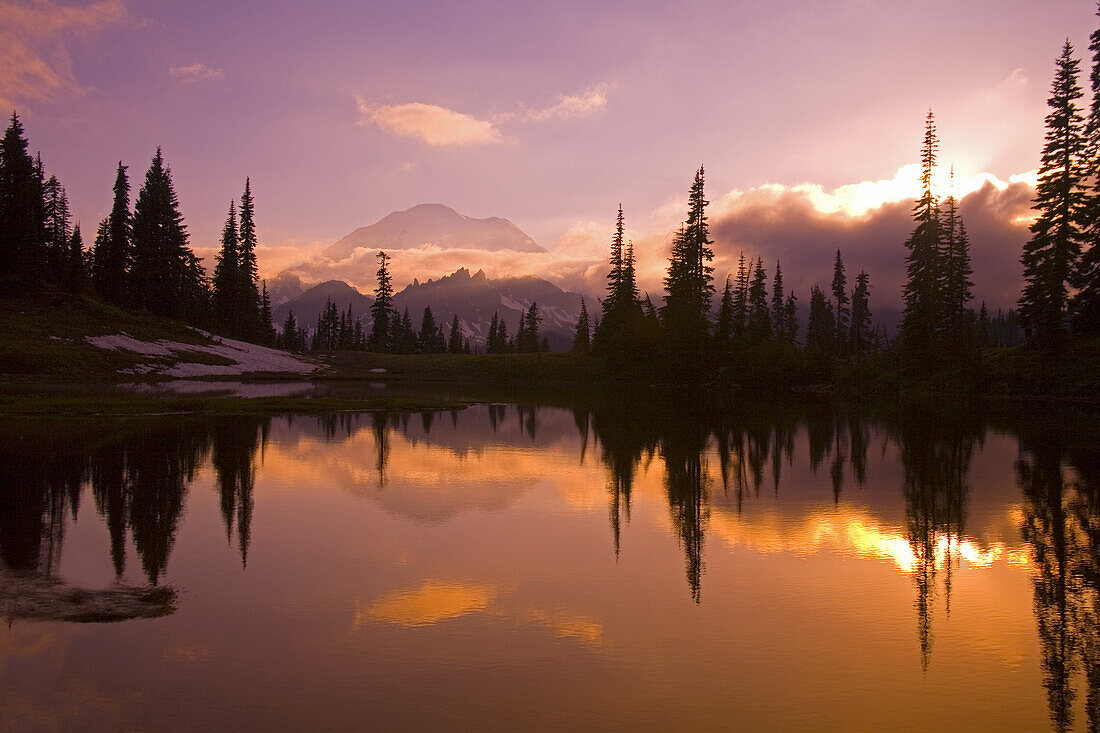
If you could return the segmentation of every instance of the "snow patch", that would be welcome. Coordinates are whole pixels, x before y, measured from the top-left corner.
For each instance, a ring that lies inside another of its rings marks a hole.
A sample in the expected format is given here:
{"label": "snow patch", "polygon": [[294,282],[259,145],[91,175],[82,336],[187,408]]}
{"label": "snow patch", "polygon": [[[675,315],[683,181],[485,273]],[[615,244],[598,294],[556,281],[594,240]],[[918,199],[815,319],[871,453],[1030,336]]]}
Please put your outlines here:
{"label": "snow patch", "polygon": [[[215,344],[188,344],[166,340],[143,341],[124,333],[91,337],[85,337],[85,341],[94,347],[111,350],[123,350],[146,357],[175,360],[170,363],[141,364],[124,371],[130,374],[146,374],[151,373],[180,378],[216,376],[232,376],[253,372],[276,372],[300,374],[308,374],[318,370],[318,365],[287,352],[241,341],[216,337],[200,331],[204,335],[214,339]],[[217,365],[197,363],[186,361],[189,354],[199,353],[221,358],[234,363]]]}

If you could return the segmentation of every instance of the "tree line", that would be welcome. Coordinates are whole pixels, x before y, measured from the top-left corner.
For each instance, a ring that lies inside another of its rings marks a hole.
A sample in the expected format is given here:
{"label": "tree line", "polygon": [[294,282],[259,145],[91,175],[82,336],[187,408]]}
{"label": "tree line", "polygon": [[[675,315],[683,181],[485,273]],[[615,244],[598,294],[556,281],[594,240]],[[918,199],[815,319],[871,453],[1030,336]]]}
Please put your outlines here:
{"label": "tree line", "polygon": [[98,225],[91,248],[86,247],[79,223],[73,223],[66,191],[55,175],[48,175],[39,155],[32,158],[22,122],[14,111],[0,144],[0,289],[7,295],[23,296],[44,287],[74,294],[91,294],[113,305],[175,319],[232,337],[272,344],[275,337],[266,285],[259,281],[256,258],[257,238],[250,182],[247,178],[239,209],[231,202],[213,277],[208,276],[192,249],[169,168],[158,147],[131,209],[128,167],[118,162],[111,211]]}

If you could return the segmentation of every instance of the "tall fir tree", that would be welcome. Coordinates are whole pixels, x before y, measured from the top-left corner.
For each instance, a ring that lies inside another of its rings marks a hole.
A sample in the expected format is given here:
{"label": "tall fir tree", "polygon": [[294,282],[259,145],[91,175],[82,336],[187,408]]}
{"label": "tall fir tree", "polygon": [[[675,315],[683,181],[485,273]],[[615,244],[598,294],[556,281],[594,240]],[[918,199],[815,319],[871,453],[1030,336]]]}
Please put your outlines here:
{"label": "tall fir tree", "polygon": [[262,343],[266,345],[273,345],[275,342],[275,333],[270,296],[266,286],[266,279],[261,282],[261,309]]}
{"label": "tall fir tree", "polygon": [[797,312],[797,299],[792,289],[788,296],[784,306],[785,314],[785,330],[784,335],[786,341],[792,344],[797,344],[799,327]]}
{"label": "tall fir tree", "polygon": [[51,175],[45,184],[43,190],[44,225],[45,275],[48,281],[61,284],[67,251],[71,236],[70,222],[71,218],[67,196],[64,188],[55,176]]}
{"label": "tall fir tree", "polygon": [[777,259],[774,279],[773,277],[771,304],[772,316],[775,337],[777,341],[785,341],[788,329],[786,323],[786,311],[784,302],[785,288],[780,263]]}
{"label": "tall fir tree", "polygon": [[835,340],[836,329],[834,312],[823,291],[815,285],[811,292],[806,338],[806,349],[817,359],[827,364],[831,362],[836,353]]}
{"label": "tall fir tree", "polygon": [[220,251],[217,255],[213,278],[212,306],[215,323],[219,329],[228,335],[238,339],[241,335],[241,322],[243,314],[240,308],[239,296],[241,276],[240,269],[239,235],[236,212],[235,202],[230,201],[227,219],[223,229]]}
{"label": "tall fir tree", "polygon": [[393,329],[396,314],[392,307],[393,289],[392,279],[387,266],[391,257],[381,250],[377,255],[379,268],[376,274],[377,283],[374,295],[375,299],[370,307],[372,318],[372,329],[370,337],[370,350],[378,352],[386,352],[390,350],[391,342],[390,335]]}
{"label": "tall fir tree", "polygon": [[465,345],[459,319],[456,312],[452,319],[447,346],[447,351],[452,354],[463,353],[466,351]]}
{"label": "tall fir tree", "polygon": [[674,242],[665,280],[666,294],[664,312],[664,322],[673,351],[692,357],[701,355],[704,343],[709,335],[709,311],[714,290],[712,261],[714,256],[706,213],[708,202],[705,197],[705,171],[701,165],[695,176],[689,192],[687,220],[681,234]]}
{"label": "tall fir tree", "polygon": [[580,311],[577,324],[574,332],[573,351],[580,353],[588,353],[590,350],[590,327],[588,315],[584,299],[582,297]]}
{"label": "tall fir tree", "polygon": [[93,251],[92,279],[95,292],[109,303],[122,304],[127,301],[127,279],[132,257],[132,221],[129,198],[130,188],[126,167],[119,161],[113,191],[113,203],[101,238],[98,233]]}
{"label": "tall fir tree", "polygon": [[848,340],[851,356],[857,361],[861,361],[870,353],[873,343],[872,323],[870,305],[870,291],[869,276],[865,271],[861,271],[856,278],[856,286],[851,297],[851,314],[850,335]]}
{"label": "tall fir tree", "polygon": [[82,237],[79,222],[74,227],[66,248],[62,272],[62,285],[68,292],[77,293],[81,292],[85,289],[87,276],[86,269],[86,261]]}
{"label": "tall fir tree", "polygon": [[15,294],[25,292],[42,282],[44,258],[42,194],[39,169],[28,153],[28,144],[22,124],[17,114],[13,111],[8,128],[0,142],[0,293]]}
{"label": "tall fir tree", "polygon": [[[1075,283],[1079,290],[1073,302],[1074,319],[1073,326],[1075,331],[1091,336],[1100,335],[1100,26],[1091,33],[1089,49],[1092,53],[1091,82],[1091,104],[1085,131],[1085,149],[1083,155],[1084,177],[1092,182],[1087,192],[1082,225],[1086,248],[1081,255],[1075,276]],[[1100,17],[1100,2],[1096,16]]]}
{"label": "tall fir tree", "polygon": [[954,195],[954,167],[950,172],[951,190],[942,207],[941,237],[942,257],[945,268],[942,285],[944,314],[943,328],[947,344],[952,348],[956,349],[971,342],[967,317],[967,305],[972,298],[972,270],[969,251],[969,241],[964,222],[958,210],[958,203]]}
{"label": "tall fir tree", "polygon": [[838,248],[835,255],[832,288],[833,301],[835,305],[835,318],[836,332],[835,339],[838,358],[846,354],[850,323],[850,301],[847,292],[847,281],[841,252]]}
{"label": "tall fir tree", "polygon": [[624,278],[624,250],[625,246],[624,233],[625,229],[623,208],[620,202],[618,210],[615,230],[612,240],[609,262],[610,267],[607,277],[607,295],[603,302],[603,310],[605,318],[608,313],[616,309],[619,304],[619,300],[622,294]]}
{"label": "tall fir tree", "polygon": [[1031,227],[1032,238],[1025,244],[1022,259],[1026,284],[1020,300],[1020,314],[1031,337],[1041,344],[1048,345],[1058,342],[1063,333],[1069,299],[1068,283],[1075,275],[1084,237],[1080,226],[1084,212],[1085,191],[1081,161],[1084,151],[1083,120],[1075,102],[1083,95],[1078,83],[1079,63],[1073,55],[1073,47],[1067,39],[1057,63],[1056,73],[1048,103],[1050,111],[1046,118],[1046,134],[1034,204],[1039,216]]}
{"label": "tall fir tree", "polygon": [[205,305],[206,293],[202,268],[188,244],[188,236],[172,181],[170,169],[165,165],[161,149],[158,147],[134,206],[132,237],[133,241],[133,257],[128,279],[132,305],[158,315],[194,321],[200,320]]}
{"label": "tall fir tree", "polygon": [[246,182],[239,206],[239,257],[238,268],[239,308],[242,314],[241,323],[242,336],[254,339],[262,335],[262,324],[258,269],[256,254],[257,240],[254,200],[250,186],[250,179],[246,177]]}
{"label": "tall fir tree", "polygon": [[716,324],[715,335],[716,346],[721,357],[727,355],[732,351],[734,342],[734,307],[732,291],[732,275],[728,274],[726,280],[720,304],[718,319]]}
{"label": "tall fir tree", "polygon": [[733,332],[735,339],[741,339],[745,334],[748,320],[749,306],[748,298],[750,278],[749,266],[746,262],[743,250],[739,256],[738,266],[736,271],[732,301],[733,313]]}
{"label": "tall fir tree", "polygon": [[748,333],[750,338],[757,343],[770,340],[772,336],[772,328],[767,291],[767,275],[762,263],[762,258],[758,258],[755,265],[752,279],[749,290],[749,316]]}
{"label": "tall fir tree", "polygon": [[934,117],[931,109],[926,118],[924,138],[921,155],[921,180],[922,192],[914,207],[913,217],[917,224],[906,245],[908,252],[906,257],[907,281],[904,290],[904,316],[901,329],[902,344],[911,364],[915,369],[932,357],[936,344],[936,336],[942,316],[942,268],[940,241],[940,221],[939,202],[933,191],[933,183],[938,147]]}

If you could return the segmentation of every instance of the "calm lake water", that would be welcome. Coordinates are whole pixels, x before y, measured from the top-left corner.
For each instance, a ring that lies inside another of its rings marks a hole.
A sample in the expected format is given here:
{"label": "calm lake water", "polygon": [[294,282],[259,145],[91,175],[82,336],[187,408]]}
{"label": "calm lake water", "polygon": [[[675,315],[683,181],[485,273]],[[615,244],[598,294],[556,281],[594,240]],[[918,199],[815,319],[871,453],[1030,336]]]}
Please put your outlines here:
{"label": "calm lake water", "polygon": [[1086,730],[1100,726],[1100,453],[1090,417],[994,416],[973,411],[860,410],[811,401],[779,405],[607,400],[579,407],[505,403],[423,414],[205,418],[5,419],[0,431],[0,641],[0,727],[20,730],[523,729]]}

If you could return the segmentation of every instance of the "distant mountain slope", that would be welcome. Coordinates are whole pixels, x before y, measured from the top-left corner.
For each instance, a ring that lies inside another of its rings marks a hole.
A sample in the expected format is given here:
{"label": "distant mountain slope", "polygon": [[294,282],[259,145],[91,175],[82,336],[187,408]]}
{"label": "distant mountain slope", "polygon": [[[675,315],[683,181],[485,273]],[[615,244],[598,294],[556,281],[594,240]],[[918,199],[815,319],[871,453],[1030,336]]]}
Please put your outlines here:
{"label": "distant mountain slope", "polygon": [[[393,303],[398,313],[408,310],[415,327],[419,328],[425,307],[430,307],[436,320],[448,331],[454,315],[458,314],[461,331],[478,348],[483,347],[492,317],[496,314],[505,321],[509,336],[514,336],[521,316],[533,302],[537,302],[542,319],[540,333],[555,351],[570,348],[582,296],[562,290],[548,281],[532,276],[491,280],[482,271],[472,274],[462,267],[453,274],[423,283],[415,281],[394,296]],[[311,331],[328,301],[332,300],[343,313],[350,306],[369,331],[369,308],[374,299],[341,281],[327,281],[311,288],[273,309],[273,318],[280,329],[291,309],[299,324]]]}
{"label": "distant mountain slope", "polygon": [[[293,312],[296,320],[301,327],[311,330],[315,327],[319,316],[330,300],[335,303],[343,314],[351,306],[353,314],[361,318],[368,314],[369,307],[373,302],[373,297],[365,295],[343,281],[331,280],[314,286],[306,290],[299,295],[273,308],[273,320],[280,331],[289,312]],[[369,322],[364,318],[364,324]]]}
{"label": "distant mountain slope", "polygon": [[537,302],[542,320],[539,335],[546,336],[552,350],[563,350],[571,347],[574,329],[579,315],[581,296],[562,290],[548,281],[532,276],[491,280],[481,270],[472,275],[467,269],[461,268],[451,275],[421,283],[415,281],[395,296],[394,305],[400,313],[407,308],[415,324],[419,324],[425,307],[431,307],[436,320],[449,326],[454,315],[458,314],[462,331],[477,346],[483,346],[494,313],[505,320],[510,338],[514,336],[521,316],[533,302]]}
{"label": "distant mountain slope", "polygon": [[528,235],[506,219],[496,217],[480,219],[465,216],[442,204],[420,204],[409,209],[391,213],[371,225],[358,228],[323,251],[329,258],[339,260],[350,256],[358,247],[373,250],[395,250],[408,249],[431,243],[445,249],[472,249],[489,251],[510,250],[524,252],[545,252]]}

